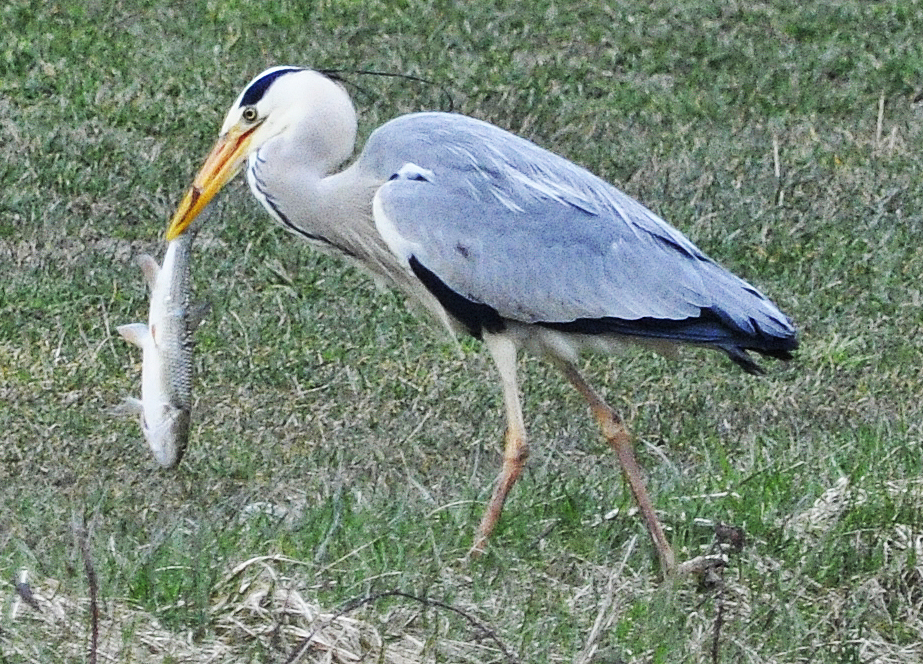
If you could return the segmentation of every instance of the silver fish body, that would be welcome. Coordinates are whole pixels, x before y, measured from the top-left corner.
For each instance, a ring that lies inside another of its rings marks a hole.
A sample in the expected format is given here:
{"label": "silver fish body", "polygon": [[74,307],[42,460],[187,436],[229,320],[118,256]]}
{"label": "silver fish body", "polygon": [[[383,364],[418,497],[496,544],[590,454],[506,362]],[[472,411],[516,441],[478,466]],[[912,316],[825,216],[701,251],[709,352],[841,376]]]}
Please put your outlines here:
{"label": "silver fish body", "polygon": [[126,340],[143,350],[141,399],[126,399],[126,411],[140,414],[144,436],[157,462],[165,468],[176,467],[187,448],[189,436],[193,366],[193,333],[206,311],[206,307],[197,307],[190,304],[190,273],[189,262],[193,237],[180,238],[169,243],[161,267],[151,256],[142,255],[139,261],[151,291],[148,324],[138,323],[120,326],[116,329]]}

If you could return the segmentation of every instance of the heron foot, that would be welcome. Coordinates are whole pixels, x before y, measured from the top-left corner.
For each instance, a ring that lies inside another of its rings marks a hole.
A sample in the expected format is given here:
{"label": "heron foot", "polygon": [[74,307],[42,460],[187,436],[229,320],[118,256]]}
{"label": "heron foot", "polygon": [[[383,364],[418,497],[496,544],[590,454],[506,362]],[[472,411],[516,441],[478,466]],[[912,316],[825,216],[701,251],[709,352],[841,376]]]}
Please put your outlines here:
{"label": "heron foot", "polygon": [[707,582],[712,575],[716,575],[718,571],[726,567],[728,563],[726,557],[719,555],[702,555],[676,565],[672,572],[671,576],[675,578],[690,576],[696,576]]}
{"label": "heron foot", "polygon": [[464,560],[466,563],[474,560],[480,557],[486,552],[487,538],[479,533],[476,537],[474,542],[466,555]]}

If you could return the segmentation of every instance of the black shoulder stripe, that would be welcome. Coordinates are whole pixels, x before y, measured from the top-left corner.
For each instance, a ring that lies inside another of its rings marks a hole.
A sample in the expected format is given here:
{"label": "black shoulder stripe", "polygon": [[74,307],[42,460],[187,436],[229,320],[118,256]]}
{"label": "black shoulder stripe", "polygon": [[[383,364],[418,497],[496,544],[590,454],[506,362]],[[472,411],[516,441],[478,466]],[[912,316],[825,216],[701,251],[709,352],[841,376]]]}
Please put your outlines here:
{"label": "black shoulder stripe", "polygon": [[244,93],[241,98],[240,107],[249,106],[255,104],[260,101],[269,87],[278,77],[291,72],[300,71],[300,69],[295,67],[289,67],[275,70],[261,77],[253,82]]}
{"label": "black shoulder stripe", "polygon": [[415,256],[411,256],[409,261],[411,269],[424,285],[437,299],[450,315],[463,324],[471,335],[480,339],[484,330],[494,333],[504,331],[505,325],[502,318],[494,308],[486,304],[473,301],[454,291],[436,275],[420,263]]}

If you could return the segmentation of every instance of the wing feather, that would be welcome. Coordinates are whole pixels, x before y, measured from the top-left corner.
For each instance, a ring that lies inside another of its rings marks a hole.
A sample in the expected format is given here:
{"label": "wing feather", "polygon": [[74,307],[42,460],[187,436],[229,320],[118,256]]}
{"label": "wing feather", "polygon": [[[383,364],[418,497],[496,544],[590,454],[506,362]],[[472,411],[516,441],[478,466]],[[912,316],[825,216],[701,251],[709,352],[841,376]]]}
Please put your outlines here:
{"label": "wing feather", "polygon": [[708,258],[686,237],[636,201],[584,169],[532,143],[489,124],[457,114],[427,113],[403,116],[384,125],[371,136],[360,161],[387,181],[376,194],[376,222],[390,248],[406,263],[412,256],[455,292],[476,303],[487,304],[505,318],[521,322],[562,324],[580,320],[616,319],[623,322],[644,321],[647,330],[651,320],[680,321],[699,318],[705,311],[736,332],[794,339],[794,329],[786,317],[761,293]]}

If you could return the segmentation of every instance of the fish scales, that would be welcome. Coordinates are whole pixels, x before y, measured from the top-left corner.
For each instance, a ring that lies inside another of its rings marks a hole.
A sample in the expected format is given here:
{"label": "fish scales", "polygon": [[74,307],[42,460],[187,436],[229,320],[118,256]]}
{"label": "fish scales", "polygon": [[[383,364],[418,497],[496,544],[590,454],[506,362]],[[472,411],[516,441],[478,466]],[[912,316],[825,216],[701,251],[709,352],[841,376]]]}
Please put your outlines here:
{"label": "fish scales", "polygon": [[126,399],[125,410],[140,415],[144,436],[157,462],[165,468],[173,468],[180,462],[188,444],[189,435],[193,370],[193,333],[207,310],[205,306],[191,305],[190,261],[193,233],[189,237],[179,238],[169,243],[161,266],[151,256],[143,255],[138,259],[151,291],[148,324],[138,323],[120,326],[116,329],[127,340],[143,349],[141,399]]}

